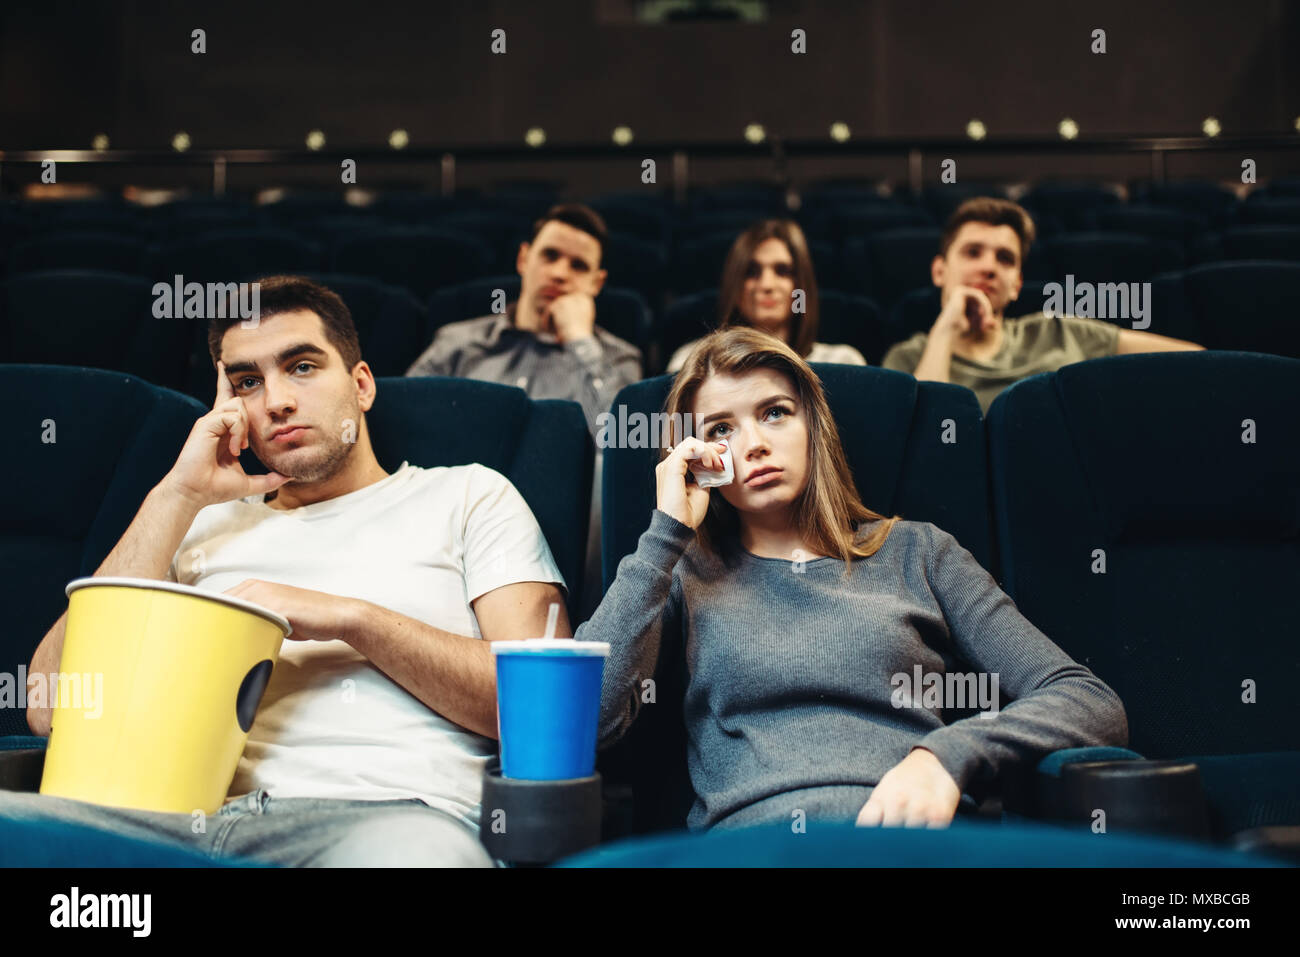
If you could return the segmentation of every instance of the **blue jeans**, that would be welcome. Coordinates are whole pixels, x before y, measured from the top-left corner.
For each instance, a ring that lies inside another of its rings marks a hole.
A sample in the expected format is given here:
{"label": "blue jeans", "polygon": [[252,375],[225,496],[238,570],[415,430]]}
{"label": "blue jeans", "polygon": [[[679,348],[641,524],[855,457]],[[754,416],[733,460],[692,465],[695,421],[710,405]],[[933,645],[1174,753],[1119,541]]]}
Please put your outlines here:
{"label": "blue jeans", "polygon": [[182,845],[212,858],[242,858],[288,867],[496,867],[471,826],[417,799],[372,801],[305,798],[274,798],[262,788],[226,803],[217,813],[209,817],[108,807],[54,796],[0,790],[0,817],[77,823],[127,837]]}

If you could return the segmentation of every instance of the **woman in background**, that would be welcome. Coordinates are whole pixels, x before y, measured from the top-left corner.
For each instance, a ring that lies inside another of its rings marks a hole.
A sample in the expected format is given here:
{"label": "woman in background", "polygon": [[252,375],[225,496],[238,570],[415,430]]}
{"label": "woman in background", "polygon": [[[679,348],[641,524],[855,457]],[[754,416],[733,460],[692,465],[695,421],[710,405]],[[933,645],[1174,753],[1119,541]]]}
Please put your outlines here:
{"label": "woman in background", "polygon": [[[814,270],[806,239],[800,227],[793,220],[769,219],[755,224],[743,232],[731,247],[724,265],[718,296],[718,329],[747,325],[781,339],[806,361],[866,365],[866,359],[852,345],[818,343],[819,319],[819,295]],[[700,339],[679,347],[668,362],[667,372],[677,372]],[[793,311],[795,289],[803,291],[803,312]]]}

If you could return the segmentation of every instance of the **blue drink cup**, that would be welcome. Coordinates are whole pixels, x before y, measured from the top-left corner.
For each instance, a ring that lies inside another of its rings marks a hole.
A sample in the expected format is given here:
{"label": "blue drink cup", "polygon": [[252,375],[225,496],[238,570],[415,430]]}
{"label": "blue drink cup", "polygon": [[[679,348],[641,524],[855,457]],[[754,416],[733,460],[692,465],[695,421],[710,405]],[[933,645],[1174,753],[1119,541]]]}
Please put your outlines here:
{"label": "blue drink cup", "polygon": [[594,773],[603,668],[610,649],[609,643],[543,638],[538,639],[492,642],[492,651],[496,659],[501,771],[502,777],[532,780],[559,780],[588,777]]}

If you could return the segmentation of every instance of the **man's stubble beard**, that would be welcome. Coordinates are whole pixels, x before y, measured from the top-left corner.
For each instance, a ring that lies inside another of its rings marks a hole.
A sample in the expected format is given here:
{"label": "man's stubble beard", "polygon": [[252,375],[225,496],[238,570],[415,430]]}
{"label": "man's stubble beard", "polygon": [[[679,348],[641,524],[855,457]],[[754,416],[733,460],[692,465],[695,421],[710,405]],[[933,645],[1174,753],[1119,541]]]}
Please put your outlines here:
{"label": "man's stubble beard", "polygon": [[[321,482],[335,475],[344,465],[356,446],[356,441],[348,442],[342,439],[342,427],[334,437],[323,431],[319,432],[327,444],[318,444],[311,459],[295,463],[290,469],[279,468],[274,462],[264,460],[264,464],[270,469],[288,476],[292,482],[306,484]],[[362,414],[358,403],[350,412],[351,419],[355,424],[355,438],[359,438]],[[288,450],[288,455],[296,454],[298,450]]]}
{"label": "man's stubble beard", "polygon": [[355,447],[355,443],[348,443],[339,439],[324,447],[314,450],[322,457],[308,462],[296,464],[291,472],[278,470],[283,474],[289,475],[293,482],[308,484],[323,481],[335,475],[343,466]]}

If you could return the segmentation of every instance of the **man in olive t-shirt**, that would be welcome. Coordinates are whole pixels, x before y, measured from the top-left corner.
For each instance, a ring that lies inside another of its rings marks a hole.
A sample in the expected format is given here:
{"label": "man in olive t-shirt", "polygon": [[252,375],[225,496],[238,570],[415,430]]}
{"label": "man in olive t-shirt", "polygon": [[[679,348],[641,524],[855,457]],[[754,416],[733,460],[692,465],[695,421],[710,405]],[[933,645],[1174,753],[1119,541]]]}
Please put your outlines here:
{"label": "man in olive t-shirt", "polygon": [[928,334],[921,332],[889,349],[881,366],[913,374],[917,379],[955,383],[973,389],[985,414],[998,393],[1023,378],[1082,360],[1118,354],[1203,349],[1201,345],[1086,318],[1048,316],[1040,312],[1017,319],[1004,319],[1005,308],[1019,296],[1023,283],[1021,267],[1035,233],[1032,220],[1023,208],[1006,200],[980,196],[960,204],[944,228],[939,252],[932,261],[932,281],[941,288],[941,312]]}
{"label": "man in olive t-shirt", "polygon": [[[969,358],[953,350],[947,381],[964,386],[975,392],[984,413],[1001,391],[1023,378],[1043,372],[1055,371],[1065,364],[1117,354],[1121,328],[1108,322],[1086,318],[1049,316],[1041,312],[1014,319],[1001,319],[1001,349],[986,358]],[[918,333],[911,338],[892,347],[882,362],[883,367],[915,374],[927,345],[927,333]]]}

